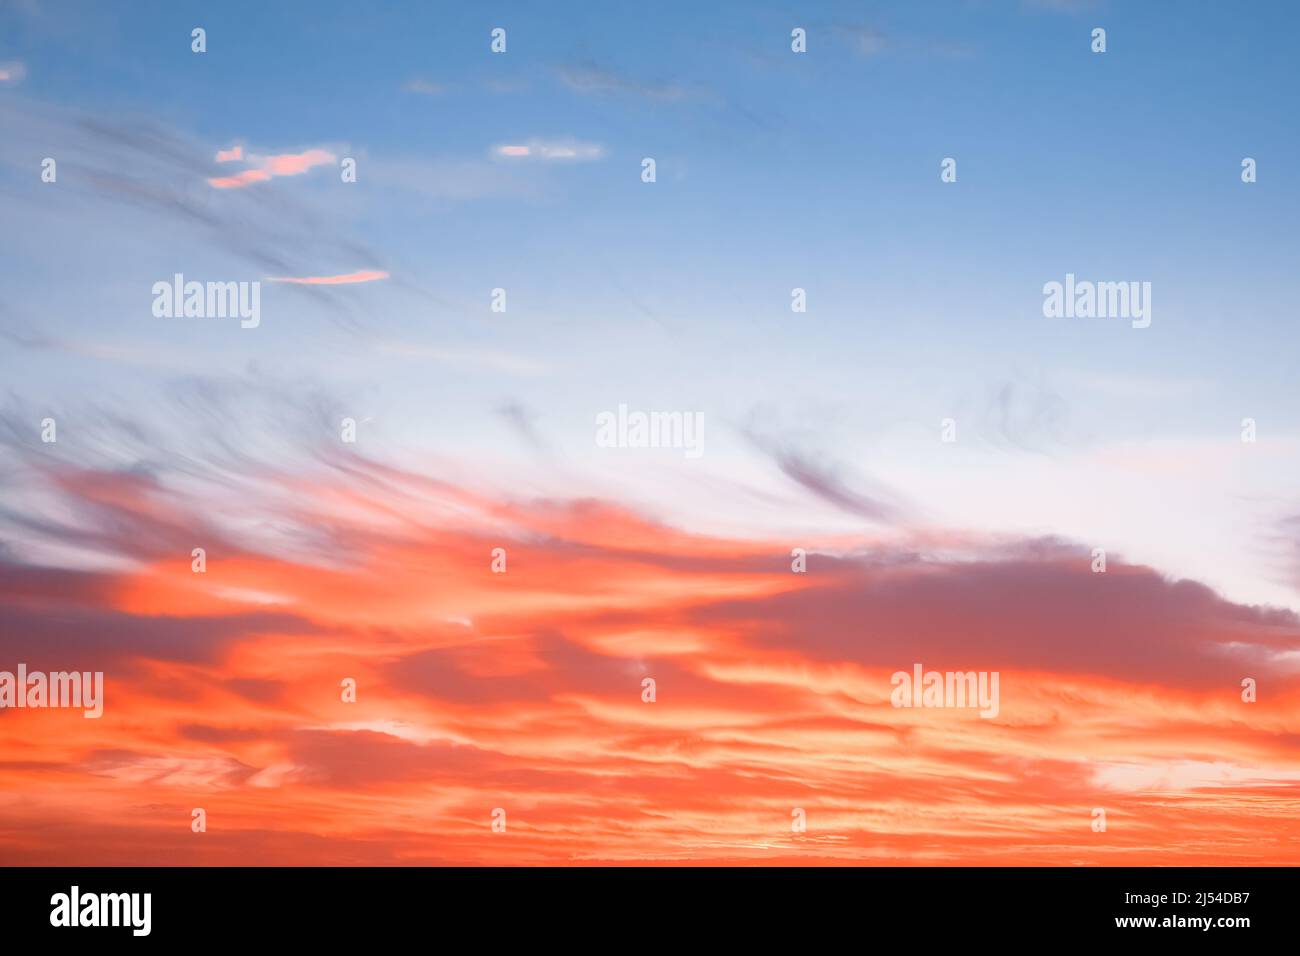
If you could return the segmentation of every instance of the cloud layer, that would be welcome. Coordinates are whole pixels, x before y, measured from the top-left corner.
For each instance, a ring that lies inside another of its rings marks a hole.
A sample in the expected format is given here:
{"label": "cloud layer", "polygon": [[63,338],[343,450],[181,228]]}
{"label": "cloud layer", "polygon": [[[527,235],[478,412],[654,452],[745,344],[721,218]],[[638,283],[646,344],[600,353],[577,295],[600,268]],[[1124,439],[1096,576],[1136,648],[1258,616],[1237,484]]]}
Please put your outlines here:
{"label": "cloud layer", "polygon": [[[336,450],[289,471],[244,460],[240,479],[258,494],[196,499],[176,474],[94,469],[27,457],[56,497],[39,508],[4,515],[14,536],[71,541],[99,566],[78,572],[9,558],[0,568],[0,667],[104,669],[108,691],[102,720],[60,710],[0,711],[0,853],[14,863],[851,863],[1296,863],[1300,846],[1295,793],[1300,774],[1300,625],[1293,613],[1233,605],[1204,587],[1117,562],[1103,575],[1091,574],[1086,551],[1063,541],[950,542],[941,555],[923,546],[808,547],[807,573],[792,573],[789,541],[722,539],[656,523],[610,501],[514,499]],[[969,711],[894,709],[889,700],[891,674],[916,662],[937,670],[999,670],[1003,701],[994,721]],[[237,533],[235,519],[274,518],[275,535]],[[1241,702],[1239,681],[1258,680],[1259,702]],[[208,812],[208,833],[189,832],[193,807]],[[191,571],[191,548],[206,547],[207,573]],[[491,812],[506,809],[507,833],[491,832]],[[1107,833],[1090,829],[1096,807],[1108,811]],[[791,833],[793,809],[807,812],[807,832]],[[492,572],[493,549],[505,548],[507,571]],[[356,703],[341,700],[343,679],[356,680]],[[656,701],[642,702],[644,678],[656,681]]]}

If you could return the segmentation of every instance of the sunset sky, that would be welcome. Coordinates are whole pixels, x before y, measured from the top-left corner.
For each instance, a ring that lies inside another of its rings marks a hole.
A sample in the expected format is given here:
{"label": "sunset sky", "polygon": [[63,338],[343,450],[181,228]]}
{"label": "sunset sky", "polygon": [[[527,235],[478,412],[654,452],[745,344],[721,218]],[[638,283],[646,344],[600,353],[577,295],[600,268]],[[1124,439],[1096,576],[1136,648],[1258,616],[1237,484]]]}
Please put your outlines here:
{"label": "sunset sky", "polygon": [[[0,709],[0,864],[996,864],[1300,864],[1300,335],[1297,331],[1296,7],[1281,3],[1140,5],[1072,0],[854,4],[0,3],[0,671],[104,671],[104,716],[67,709]],[[1152,284],[1152,322],[1043,316],[1043,285],[1066,278]],[[1000,712],[892,706],[891,674],[928,669],[1000,673]],[[185,280],[260,283],[260,319],[157,317],[152,286]],[[595,422],[620,407],[701,416],[702,450],[601,446]],[[807,53],[791,52],[792,28],[807,30]]]}

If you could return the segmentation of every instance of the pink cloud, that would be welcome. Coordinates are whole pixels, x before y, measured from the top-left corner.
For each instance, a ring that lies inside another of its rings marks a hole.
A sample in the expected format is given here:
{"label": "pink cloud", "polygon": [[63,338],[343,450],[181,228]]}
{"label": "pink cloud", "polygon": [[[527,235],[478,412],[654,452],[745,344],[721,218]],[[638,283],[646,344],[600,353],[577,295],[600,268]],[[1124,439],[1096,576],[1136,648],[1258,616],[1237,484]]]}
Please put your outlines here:
{"label": "pink cloud", "polygon": [[284,154],[265,157],[262,163],[262,168],[266,170],[273,176],[282,176],[297,175],[305,172],[314,166],[332,163],[336,157],[329,152],[319,149],[312,149],[298,154]]}
{"label": "pink cloud", "polygon": [[[209,178],[207,183],[214,188],[242,188],[256,182],[262,182],[278,176],[289,176],[303,174],[315,166],[333,163],[336,159],[335,155],[323,149],[310,149],[300,153],[278,154],[267,156],[247,156],[250,168],[234,176]],[[218,151],[217,161],[221,162],[241,159],[243,155],[242,147],[237,146],[230,150]]]}
{"label": "pink cloud", "polygon": [[268,281],[285,283],[315,285],[331,285],[360,283],[381,280],[389,278],[389,272],[374,270],[363,270],[351,273],[332,276],[306,277],[269,277]]}
{"label": "pink cloud", "polygon": [[272,175],[260,169],[250,169],[233,176],[211,178],[207,181],[212,187],[221,189],[230,188],[241,188],[256,182],[267,181]]}

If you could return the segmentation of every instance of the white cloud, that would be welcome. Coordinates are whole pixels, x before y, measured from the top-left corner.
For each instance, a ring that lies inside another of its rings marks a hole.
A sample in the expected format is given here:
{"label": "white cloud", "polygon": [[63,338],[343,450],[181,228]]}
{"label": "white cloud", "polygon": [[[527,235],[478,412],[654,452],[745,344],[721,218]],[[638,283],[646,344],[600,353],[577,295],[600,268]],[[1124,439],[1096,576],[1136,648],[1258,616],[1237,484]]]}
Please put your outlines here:
{"label": "white cloud", "polygon": [[595,161],[603,158],[606,150],[599,144],[582,142],[575,140],[547,140],[533,139],[526,142],[502,144],[493,148],[493,154],[498,157],[510,159],[538,159],[546,161]]}

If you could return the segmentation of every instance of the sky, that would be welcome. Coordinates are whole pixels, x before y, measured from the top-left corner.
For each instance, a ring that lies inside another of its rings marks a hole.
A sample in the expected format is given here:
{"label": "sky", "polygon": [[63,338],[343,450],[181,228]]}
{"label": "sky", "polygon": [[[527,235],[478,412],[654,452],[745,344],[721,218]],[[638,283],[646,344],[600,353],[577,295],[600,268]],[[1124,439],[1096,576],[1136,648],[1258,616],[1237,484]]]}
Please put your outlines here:
{"label": "sky", "polygon": [[[92,4],[1,0],[0,17],[0,669],[104,671],[104,714],[0,707],[0,864],[1296,864],[1300,859],[1300,413],[1294,280],[1297,251],[1295,7],[1282,2],[1151,4],[1050,0],[859,3]],[[893,706],[891,674],[926,669],[1000,674],[999,712]],[[1149,283],[1149,327],[1118,317],[1048,317],[1044,285],[1078,281]],[[258,283],[258,320],[158,314],[155,283]],[[622,408],[698,421],[698,447],[609,447],[597,424]]]}

